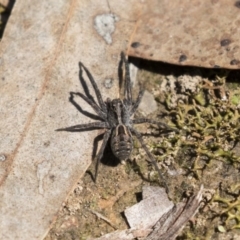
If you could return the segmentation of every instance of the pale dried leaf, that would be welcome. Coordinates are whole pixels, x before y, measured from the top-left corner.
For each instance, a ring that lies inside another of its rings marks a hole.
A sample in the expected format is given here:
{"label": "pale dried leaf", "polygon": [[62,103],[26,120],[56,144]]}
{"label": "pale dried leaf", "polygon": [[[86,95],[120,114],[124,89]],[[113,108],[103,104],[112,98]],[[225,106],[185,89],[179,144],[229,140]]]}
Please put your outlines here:
{"label": "pale dried leaf", "polygon": [[173,208],[173,204],[170,200],[169,202],[168,196],[166,193],[165,189],[157,187],[151,186],[145,186],[143,189],[143,200],[140,202],[126,209],[124,212],[128,222],[131,228],[140,229],[147,229],[153,227],[154,224],[158,221],[160,217],[171,209]]}
{"label": "pale dried leaf", "polygon": [[[119,61],[120,51],[125,49],[125,45],[134,25],[134,16],[140,7],[136,0],[129,1],[123,0],[110,2],[111,12],[106,1],[81,1],[71,0],[53,1],[19,0],[15,4],[12,14],[8,21],[0,47],[0,112],[0,154],[2,159],[0,169],[0,239],[43,239],[63,202],[88,167],[91,161],[93,138],[98,135],[99,131],[77,133],[55,132],[55,129],[92,121],[78,111],[68,100],[70,91],[83,91],[79,81],[79,71],[78,62],[82,61],[88,68],[96,80],[104,99],[116,97],[118,90],[118,79],[117,72]],[[106,35],[99,34],[98,30],[104,26],[95,23],[96,17],[104,14],[103,21],[107,19],[112,28],[104,30]],[[104,87],[105,80],[113,79],[112,89]],[[84,110],[91,111],[90,107],[82,101],[80,103]],[[107,35],[112,40],[112,45],[103,37]],[[91,94],[94,95],[91,87]]]}

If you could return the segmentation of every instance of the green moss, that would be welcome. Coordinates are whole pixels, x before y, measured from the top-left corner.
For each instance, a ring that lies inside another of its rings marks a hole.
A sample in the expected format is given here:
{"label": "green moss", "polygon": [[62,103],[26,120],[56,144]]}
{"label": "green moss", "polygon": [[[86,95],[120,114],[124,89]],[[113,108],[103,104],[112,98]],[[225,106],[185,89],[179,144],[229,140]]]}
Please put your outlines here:
{"label": "green moss", "polygon": [[[218,77],[213,82],[207,81],[203,81],[197,93],[187,94],[187,98],[178,102],[175,108],[171,107],[171,102],[172,94],[166,94],[165,106],[170,110],[168,124],[179,129],[179,133],[164,138],[159,142],[155,142],[151,144],[155,152],[161,152],[156,157],[159,162],[165,160],[171,155],[175,162],[175,166],[183,169],[185,173],[185,185],[190,185],[203,183],[205,187],[215,186],[215,190],[221,189],[222,195],[216,194],[213,197],[211,203],[219,203],[218,207],[214,211],[209,213],[208,219],[205,226],[196,227],[196,232],[193,228],[188,228],[179,239],[204,239],[197,234],[205,232],[204,237],[210,237],[217,232],[223,234],[232,230],[240,228],[240,178],[234,179],[233,174],[240,166],[240,156],[236,154],[233,150],[234,145],[239,141],[240,131],[240,109],[237,107],[240,102],[240,89],[235,86],[235,90],[229,93],[225,84],[226,77]],[[174,191],[174,195],[178,195],[176,188],[176,182],[172,181]],[[230,176],[228,181],[225,180],[228,175]],[[221,185],[222,181],[226,184]]]}

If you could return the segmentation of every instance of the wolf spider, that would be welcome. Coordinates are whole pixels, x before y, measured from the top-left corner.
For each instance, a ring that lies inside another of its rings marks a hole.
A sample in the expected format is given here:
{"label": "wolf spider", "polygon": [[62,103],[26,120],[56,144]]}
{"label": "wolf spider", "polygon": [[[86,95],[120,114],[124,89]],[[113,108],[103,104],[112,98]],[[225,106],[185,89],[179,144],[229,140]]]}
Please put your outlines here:
{"label": "wolf spider", "polygon": [[[71,97],[77,95],[86,101],[92,108],[101,120],[101,121],[92,122],[90,123],[77,125],[65,128],[57,129],[57,131],[68,131],[73,132],[80,131],[84,131],[96,129],[104,129],[106,130],[103,136],[103,141],[99,151],[96,156],[95,179],[95,183],[97,179],[98,167],[108,141],[110,139],[111,148],[114,155],[121,161],[129,158],[133,148],[133,142],[132,135],[135,135],[141,144],[152,164],[153,164],[161,179],[164,180],[162,175],[154,158],[144,143],[141,134],[132,125],[137,124],[146,123],[155,124],[162,127],[163,129],[174,130],[165,124],[148,118],[131,118],[137,109],[143,96],[144,90],[140,90],[135,102],[133,101],[132,94],[132,89],[128,62],[122,52],[121,54],[121,63],[125,63],[125,73],[124,96],[123,100],[119,98],[111,100],[109,98],[104,102],[101,94],[93,77],[87,68],[81,62],[79,63],[80,71],[83,68],[87,75],[92,85],[96,95],[98,103],[92,98],[86,96],[82,93],[78,92],[71,92]],[[164,181],[165,187],[167,188],[165,181]]]}

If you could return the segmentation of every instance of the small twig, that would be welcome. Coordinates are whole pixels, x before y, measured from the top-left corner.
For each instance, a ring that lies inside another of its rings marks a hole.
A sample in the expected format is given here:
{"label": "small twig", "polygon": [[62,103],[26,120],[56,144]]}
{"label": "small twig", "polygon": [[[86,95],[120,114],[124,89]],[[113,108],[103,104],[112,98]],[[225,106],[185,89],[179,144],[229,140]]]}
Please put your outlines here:
{"label": "small twig", "polygon": [[115,224],[112,224],[110,220],[98,212],[95,211],[91,209],[88,210],[93,214],[94,214],[99,218],[103,220],[107,223],[113,228],[116,230],[117,230],[117,227],[113,225]]}

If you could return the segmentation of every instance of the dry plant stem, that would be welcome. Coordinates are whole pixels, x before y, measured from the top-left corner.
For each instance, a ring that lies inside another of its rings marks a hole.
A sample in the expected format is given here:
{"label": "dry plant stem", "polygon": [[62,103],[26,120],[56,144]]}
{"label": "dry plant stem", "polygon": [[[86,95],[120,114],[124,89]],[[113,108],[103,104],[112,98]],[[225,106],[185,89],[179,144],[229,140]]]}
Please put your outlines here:
{"label": "dry plant stem", "polygon": [[90,209],[89,211],[94,214],[99,218],[105,221],[106,222],[112,227],[116,230],[117,230],[117,227],[113,225],[115,224],[112,224],[110,220],[101,214],[95,211]]}

